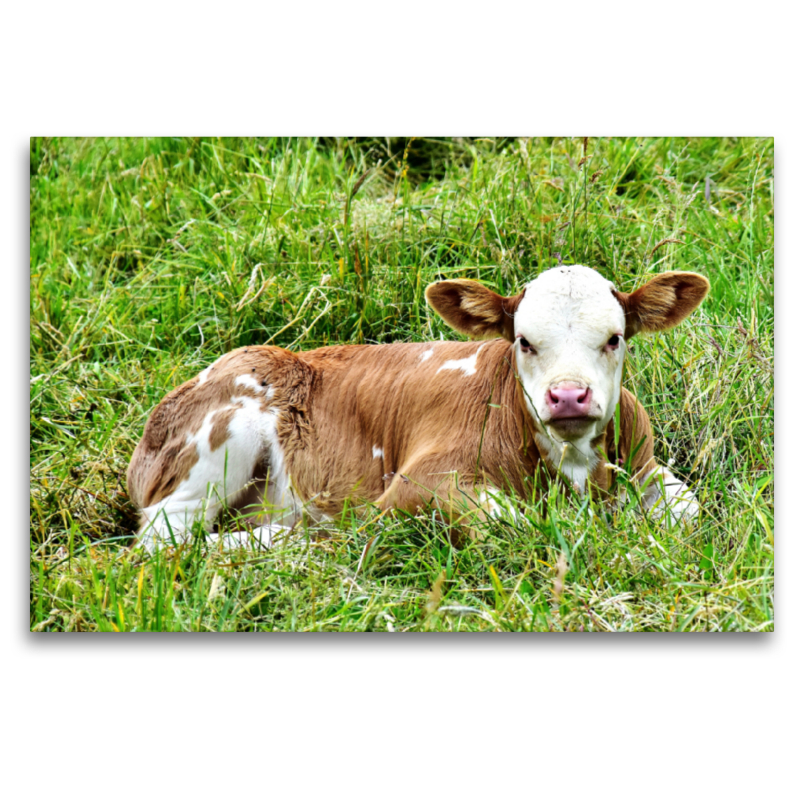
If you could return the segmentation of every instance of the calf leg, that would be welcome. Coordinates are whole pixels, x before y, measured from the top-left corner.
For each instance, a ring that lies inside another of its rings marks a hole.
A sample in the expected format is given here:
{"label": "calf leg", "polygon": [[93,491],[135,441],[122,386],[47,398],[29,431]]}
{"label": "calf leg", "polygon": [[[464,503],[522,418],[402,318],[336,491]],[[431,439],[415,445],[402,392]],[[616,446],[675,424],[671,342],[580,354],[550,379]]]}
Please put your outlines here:
{"label": "calf leg", "polygon": [[699,513],[699,507],[694,494],[685,483],[675,476],[665,467],[660,466],[647,473],[642,482],[644,506],[654,519],[659,520],[668,517],[675,522],[687,523]]}
{"label": "calf leg", "polygon": [[481,537],[476,523],[484,522],[490,517],[503,515],[503,509],[497,498],[499,491],[458,476],[455,472],[441,472],[435,459],[421,459],[404,466],[403,470],[395,474],[388,488],[376,502],[381,509],[397,509],[415,514],[430,506],[436,508],[454,529],[451,535],[455,545],[460,546],[466,538],[477,539]]}
{"label": "calf leg", "polygon": [[249,546],[268,550],[279,536],[287,536],[292,532],[292,527],[273,523],[269,523],[251,529],[221,533],[206,533],[206,541],[212,544],[221,543],[223,549],[232,549]]}
{"label": "calf leg", "polygon": [[211,436],[215,415],[232,410],[228,407],[209,412],[200,429],[189,441],[196,446],[197,460],[188,475],[176,489],[156,503],[142,509],[142,526],[137,544],[151,552],[165,544],[185,542],[190,538],[193,525],[199,521],[208,532],[223,505],[233,504],[254,482],[256,474],[265,468],[269,478],[266,484],[266,505],[258,520],[262,524],[252,530],[213,535],[212,540],[221,540],[225,546],[233,547],[250,541],[262,546],[269,546],[275,534],[288,530],[286,524],[293,525],[301,511],[291,490],[275,428],[276,415],[271,410],[263,411],[258,403],[247,398],[238,398],[228,425],[228,437],[221,445],[213,446]]}

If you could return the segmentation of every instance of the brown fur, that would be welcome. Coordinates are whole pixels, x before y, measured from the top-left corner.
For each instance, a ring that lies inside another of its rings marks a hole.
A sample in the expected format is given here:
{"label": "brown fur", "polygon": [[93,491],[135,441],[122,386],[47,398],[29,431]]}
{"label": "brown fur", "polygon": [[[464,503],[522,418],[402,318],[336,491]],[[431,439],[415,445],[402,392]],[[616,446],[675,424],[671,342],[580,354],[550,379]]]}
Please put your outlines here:
{"label": "brown fur", "polygon": [[[315,371],[307,401],[310,410],[308,437],[287,450],[287,461],[294,486],[303,499],[313,499],[318,508],[329,515],[339,513],[347,497],[377,502],[384,508],[395,507],[413,512],[433,500],[488,482],[523,494],[523,479],[539,456],[531,436],[523,437],[524,421],[517,398],[516,382],[512,370],[513,349],[502,339],[484,344],[478,357],[476,375],[466,376],[459,370],[438,370],[445,361],[466,358],[479,347],[471,343],[403,344],[325,348],[303,354],[304,359]],[[419,361],[423,352],[434,346],[434,355],[426,361]],[[381,448],[384,456],[374,459],[372,447]],[[451,475],[458,472],[458,485]]]}
{"label": "brown fur", "polygon": [[220,447],[227,441],[229,433],[229,425],[237,409],[229,409],[215,416],[212,428],[209,437],[209,447],[213,451]]}

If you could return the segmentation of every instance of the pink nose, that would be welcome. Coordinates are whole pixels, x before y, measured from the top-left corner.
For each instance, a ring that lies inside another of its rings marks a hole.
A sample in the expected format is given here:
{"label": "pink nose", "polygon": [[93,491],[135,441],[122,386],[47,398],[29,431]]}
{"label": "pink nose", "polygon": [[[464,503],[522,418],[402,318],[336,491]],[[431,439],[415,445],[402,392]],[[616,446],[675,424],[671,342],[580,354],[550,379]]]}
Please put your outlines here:
{"label": "pink nose", "polygon": [[546,401],[551,413],[551,419],[561,419],[587,416],[589,412],[591,403],[591,388],[583,387],[571,382],[563,382],[552,388],[546,393]]}

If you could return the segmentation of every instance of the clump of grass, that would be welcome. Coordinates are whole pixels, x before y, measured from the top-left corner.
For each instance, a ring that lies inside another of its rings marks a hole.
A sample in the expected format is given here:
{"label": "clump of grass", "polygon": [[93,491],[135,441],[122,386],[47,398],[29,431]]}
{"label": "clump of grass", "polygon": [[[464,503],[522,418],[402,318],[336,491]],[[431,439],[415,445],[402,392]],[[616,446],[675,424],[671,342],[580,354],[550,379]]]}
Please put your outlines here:
{"label": "clump of grass", "polygon": [[[46,630],[770,630],[773,624],[773,143],[769,139],[339,140],[35,139],[31,149],[31,628]],[[125,491],[123,474],[150,411],[166,392],[233,347],[267,342],[297,350],[335,343],[418,341],[454,335],[424,304],[423,288],[438,277],[471,277],[509,294],[542,270],[561,263],[586,263],[629,291],[649,273],[671,269],[699,271],[711,280],[711,294],[691,322],[668,334],[634,339],[625,381],[646,406],[655,427],[657,457],[698,487],[703,513],[689,529],[654,524],[630,507],[615,512],[552,492],[531,507],[486,524],[483,539],[456,551],[435,518],[346,516],[322,536],[286,540],[267,553],[207,551],[199,542],[146,560],[126,548],[137,522]]]}

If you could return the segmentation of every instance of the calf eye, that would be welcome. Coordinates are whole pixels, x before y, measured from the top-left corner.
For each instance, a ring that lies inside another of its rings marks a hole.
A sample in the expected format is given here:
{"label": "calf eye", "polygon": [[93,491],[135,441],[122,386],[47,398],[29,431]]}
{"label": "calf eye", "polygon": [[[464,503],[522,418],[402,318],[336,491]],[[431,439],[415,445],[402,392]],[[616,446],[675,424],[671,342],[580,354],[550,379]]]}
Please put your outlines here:
{"label": "calf eye", "polygon": [[607,344],[607,348],[613,350],[618,348],[620,341],[621,336],[615,334],[610,337]]}
{"label": "calf eye", "polygon": [[535,354],[535,350],[527,340],[521,335],[517,337],[520,342],[522,352],[527,353],[531,353]]}

